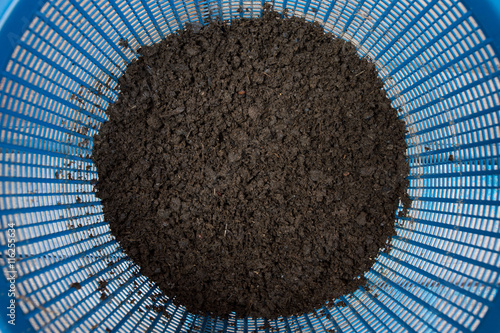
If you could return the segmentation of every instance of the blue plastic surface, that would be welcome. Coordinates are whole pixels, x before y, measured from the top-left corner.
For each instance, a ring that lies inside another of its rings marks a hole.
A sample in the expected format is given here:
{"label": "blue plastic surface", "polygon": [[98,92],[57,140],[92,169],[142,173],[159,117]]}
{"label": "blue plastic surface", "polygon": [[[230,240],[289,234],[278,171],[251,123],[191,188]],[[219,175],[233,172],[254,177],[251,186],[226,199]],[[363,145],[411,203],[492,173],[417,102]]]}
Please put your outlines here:
{"label": "blue plastic surface", "polygon": [[[274,9],[320,23],[326,31],[357,45],[359,55],[374,61],[393,105],[407,124],[407,153],[411,167],[409,194],[414,200],[408,217],[396,218],[397,234],[391,241],[392,251],[380,255],[372,269],[365,275],[370,284],[311,313],[268,321],[262,318],[225,319],[191,314],[159,291],[122,252],[103,218],[100,201],[94,196],[92,182],[98,176],[91,159],[92,137],[107,118],[105,110],[118,97],[117,80],[141,46],[154,44],[190,22],[205,22],[209,17],[227,20],[261,16],[263,1],[191,0],[98,0],[0,1],[0,268],[0,331],[5,332],[51,331],[182,332],[405,332],[491,332],[500,330],[500,203],[499,193],[500,115],[500,2],[495,0],[399,0],[274,1]],[[8,237],[11,222],[16,224],[16,327],[7,323],[9,254]],[[96,285],[103,280],[108,281],[108,298],[102,302]],[[123,49],[117,42],[126,38],[132,49]],[[80,290],[70,286],[78,281]]]}

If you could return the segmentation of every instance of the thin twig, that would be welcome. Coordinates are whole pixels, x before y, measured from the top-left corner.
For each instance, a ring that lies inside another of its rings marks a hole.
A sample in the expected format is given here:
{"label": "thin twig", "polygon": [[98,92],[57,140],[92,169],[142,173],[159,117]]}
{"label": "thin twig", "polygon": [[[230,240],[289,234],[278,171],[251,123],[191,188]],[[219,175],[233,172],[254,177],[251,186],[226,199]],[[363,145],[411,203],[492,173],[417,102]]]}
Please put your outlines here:
{"label": "thin twig", "polygon": [[46,308],[41,305],[39,305],[34,302],[30,299],[22,295],[17,296],[24,301],[28,303],[30,303],[40,310],[49,312],[54,313],[56,313],[55,312]]}

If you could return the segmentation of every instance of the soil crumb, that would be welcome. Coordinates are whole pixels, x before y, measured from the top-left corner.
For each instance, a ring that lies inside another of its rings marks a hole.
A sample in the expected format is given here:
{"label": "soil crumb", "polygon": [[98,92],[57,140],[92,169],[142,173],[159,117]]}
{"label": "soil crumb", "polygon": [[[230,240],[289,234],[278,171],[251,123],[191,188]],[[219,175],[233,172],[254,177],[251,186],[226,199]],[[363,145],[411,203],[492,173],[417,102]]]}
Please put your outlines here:
{"label": "soil crumb", "polygon": [[168,37],[159,44],[139,50],[140,58],[131,63],[120,80],[121,93],[118,101],[107,109],[110,118],[95,137],[93,156],[99,175],[96,189],[112,231],[126,252],[141,268],[141,272],[159,285],[163,292],[191,311],[224,316],[234,311],[238,317],[248,316],[273,318],[309,312],[340,296],[354,291],[366,282],[363,277],[395,231],[394,220],[400,199],[407,208],[411,203],[406,193],[409,166],[405,156],[405,125],[391,106],[373,64],[359,58],[353,45],[324,33],[321,27],[296,18],[287,19],[267,9],[261,19],[238,19],[230,25],[218,20],[198,29],[189,28]]}
{"label": "soil crumb", "polygon": [[70,284],[70,288],[75,288],[73,289],[80,290],[81,288],[81,287],[80,283],[76,282]]}

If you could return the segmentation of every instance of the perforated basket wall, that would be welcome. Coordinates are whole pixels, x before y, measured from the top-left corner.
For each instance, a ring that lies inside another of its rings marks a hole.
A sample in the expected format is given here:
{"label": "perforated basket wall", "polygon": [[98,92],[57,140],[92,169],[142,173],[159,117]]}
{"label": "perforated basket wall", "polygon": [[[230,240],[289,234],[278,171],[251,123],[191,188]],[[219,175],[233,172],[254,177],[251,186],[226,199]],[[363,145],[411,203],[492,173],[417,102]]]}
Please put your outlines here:
{"label": "perforated basket wall", "polygon": [[[402,0],[274,1],[274,9],[321,23],[325,30],[356,44],[360,56],[375,62],[390,98],[407,125],[407,152],[411,167],[409,193],[414,201],[408,218],[396,218],[397,230],[390,254],[381,254],[371,271],[366,274],[370,286],[340,298],[347,306],[327,306],[312,313],[269,321],[262,318],[224,319],[191,315],[166,297],[138,271],[113,238],[92,185],[97,173],[91,159],[92,137],[107,118],[105,110],[117,97],[117,79],[137,54],[118,45],[120,38],[127,39],[132,49],[155,43],[190,22],[204,22],[209,16],[227,19],[261,16],[262,1],[130,0],[58,0],[48,1],[0,1],[0,210],[0,330],[14,332],[35,331],[206,332],[379,332],[428,331],[461,332],[499,330],[500,236],[499,184],[500,119],[500,63],[498,59],[500,4],[495,0]],[[108,280],[109,299],[101,302],[96,285],[99,280]],[[8,306],[15,299],[16,327],[8,323]],[[81,290],[69,286],[79,281]],[[11,271],[18,275],[10,284]],[[8,294],[13,286],[17,296]]]}

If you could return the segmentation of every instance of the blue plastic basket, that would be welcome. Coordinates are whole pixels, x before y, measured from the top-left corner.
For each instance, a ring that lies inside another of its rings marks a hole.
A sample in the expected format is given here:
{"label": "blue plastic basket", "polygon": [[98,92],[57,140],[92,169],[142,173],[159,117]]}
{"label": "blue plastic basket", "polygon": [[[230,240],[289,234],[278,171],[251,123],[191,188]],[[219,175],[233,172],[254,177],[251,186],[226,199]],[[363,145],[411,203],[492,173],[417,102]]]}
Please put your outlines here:
{"label": "blue plastic basket", "polygon": [[[263,1],[191,0],[46,0],[0,1],[0,210],[0,328],[2,332],[62,331],[177,332],[366,332],[441,331],[445,332],[500,331],[500,240],[499,177],[500,131],[500,2],[495,0],[338,0],[274,1],[274,9],[321,23],[326,31],[356,44],[359,54],[375,62],[390,98],[407,125],[407,151],[411,167],[409,192],[414,201],[408,217],[396,219],[397,229],[390,253],[382,253],[366,276],[370,285],[340,298],[347,306],[327,306],[312,313],[269,321],[262,318],[226,319],[192,315],[166,297],[138,271],[113,238],[91,183],[98,176],[91,160],[92,137],[107,118],[105,110],[117,97],[117,79],[137,53],[118,45],[120,38],[127,39],[133,49],[158,42],[189,22],[202,22],[210,16],[230,19],[261,16]],[[99,280],[108,280],[108,299],[101,301],[96,287]],[[15,300],[15,326],[9,324],[9,305]],[[81,291],[70,285],[79,281]]]}

